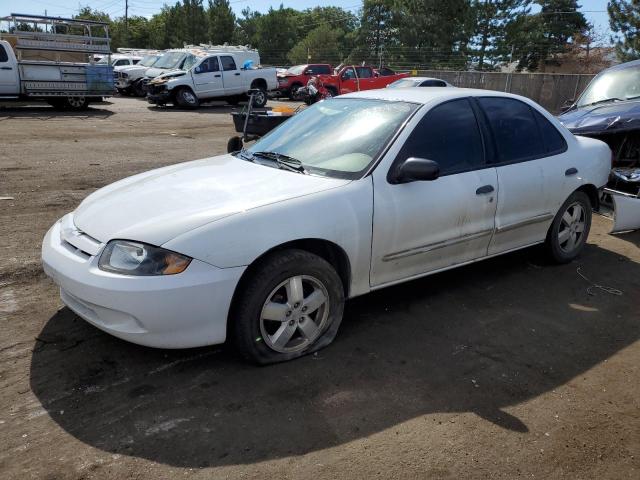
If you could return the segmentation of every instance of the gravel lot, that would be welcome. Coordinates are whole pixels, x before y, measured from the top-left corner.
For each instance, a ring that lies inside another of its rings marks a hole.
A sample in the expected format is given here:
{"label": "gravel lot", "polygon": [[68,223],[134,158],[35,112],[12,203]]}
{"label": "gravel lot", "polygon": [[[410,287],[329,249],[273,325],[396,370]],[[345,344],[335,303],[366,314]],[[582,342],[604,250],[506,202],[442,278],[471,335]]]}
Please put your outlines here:
{"label": "gravel lot", "polygon": [[[100,332],[61,306],[54,284],[43,275],[39,262],[39,243],[50,225],[94,190],[117,179],[160,166],[222,153],[233,130],[228,107],[214,106],[192,111],[150,108],[139,99],[116,98],[83,114],[57,113],[47,107],[0,109],[0,196],[15,197],[0,204],[0,479],[258,478],[384,478],[573,478],[640,479],[640,232],[610,237],[608,220],[596,216],[588,247],[579,261],[563,266],[549,265],[535,248],[381,291],[349,302],[337,342],[317,354],[291,363],[259,368],[243,363],[224,347],[177,351],[154,350],[125,343]],[[593,281],[622,290],[622,296],[591,290],[576,268]]]}

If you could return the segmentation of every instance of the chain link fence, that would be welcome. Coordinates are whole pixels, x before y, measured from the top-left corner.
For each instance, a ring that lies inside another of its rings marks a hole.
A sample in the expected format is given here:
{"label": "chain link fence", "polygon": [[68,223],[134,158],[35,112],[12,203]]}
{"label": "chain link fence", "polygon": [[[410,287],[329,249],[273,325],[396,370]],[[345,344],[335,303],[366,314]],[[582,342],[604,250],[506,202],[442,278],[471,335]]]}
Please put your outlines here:
{"label": "chain link fence", "polygon": [[435,77],[446,81],[458,87],[493,90],[517,94],[527,97],[535,101],[554,114],[560,113],[562,106],[569,100],[576,99],[595,75],[585,74],[555,74],[533,73],[509,73],[427,70],[418,70],[417,76]]}

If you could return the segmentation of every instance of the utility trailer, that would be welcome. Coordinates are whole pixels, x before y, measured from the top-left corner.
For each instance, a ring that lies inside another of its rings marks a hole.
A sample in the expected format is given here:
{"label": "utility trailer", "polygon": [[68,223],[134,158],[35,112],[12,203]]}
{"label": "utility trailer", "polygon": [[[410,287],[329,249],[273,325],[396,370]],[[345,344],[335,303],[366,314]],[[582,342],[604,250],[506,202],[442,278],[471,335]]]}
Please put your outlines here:
{"label": "utility trailer", "polygon": [[110,56],[108,23],[89,20],[19,14],[13,14],[0,19],[0,103],[11,102],[45,101],[57,109],[83,110],[92,102],[99,101],[114,94],[113,67],[109,64],[96,64],[95,55]]}

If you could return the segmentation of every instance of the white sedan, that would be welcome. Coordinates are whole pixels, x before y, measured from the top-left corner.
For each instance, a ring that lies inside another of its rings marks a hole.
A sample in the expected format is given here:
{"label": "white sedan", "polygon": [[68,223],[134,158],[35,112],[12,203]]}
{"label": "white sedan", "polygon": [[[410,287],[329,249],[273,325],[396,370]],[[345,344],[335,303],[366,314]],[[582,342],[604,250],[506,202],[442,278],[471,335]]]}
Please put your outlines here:
{"label": "white sedan", "polygon": [[454,86],[445,81],[437,78],[429,77],[406,77],[395,81],[386,86],[389,88],[399,88],[422,87],[452,87]]}
{"label": "white sedan", "polygon": [[166,167],[121,180],[88,196],[75,211],[60,219],[45,236],[42,252],[44,270],[59,285],[63,302],[86,321],[113,335],[138,344],[167,348],[193,347],[223,343],[229,336],[243,355],[261,364],[292,359],[324,347],[334,339],[341,321],[345,300],[385,287],[544,242],[554,261],[569,262],[581,252],[589,232],[592,209],[598,206],[598,191],[607,183],[612,153],[601,141],[574,136],[541,107],[526,98],[482,90],[408,88],[358,92],[316,104],[291,118],[245,151]]}

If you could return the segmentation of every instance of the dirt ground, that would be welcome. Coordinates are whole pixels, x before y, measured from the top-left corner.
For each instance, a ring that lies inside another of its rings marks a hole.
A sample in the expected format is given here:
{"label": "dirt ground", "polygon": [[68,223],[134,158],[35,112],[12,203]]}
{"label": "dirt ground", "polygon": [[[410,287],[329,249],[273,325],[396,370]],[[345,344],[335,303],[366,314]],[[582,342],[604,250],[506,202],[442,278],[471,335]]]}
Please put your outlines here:
{"label": "dirt ground", "polygon": [[[119,178],[164,165],[223,153],[233,128],[227,107],[213,106],[190,112],[150,108],[142,100],[117,98],[82,114],[59,114],[47,107],[0,110],[0,197],[14,197],[0,203],[0,479],[163,479],[264,478],[297,479],[521,478],[640,479],[640,232],[608,236],[609,221],[596,216],[587,249],[577,262],[562,266],[548,265],[537,249],[530,249],[388,289],[349,301],[340,334],[332,346],[310,357],[286,364],[259,368],[241,362],[225,347],[172,351],[150,349],[119,341],[85,323],[61,304],[55,286],[41,271],[38,254],[43,234],[56,219],[72,209],[90,192]],[[622,290],[622,296],[591,289],[577,269],[594,282]]]}

